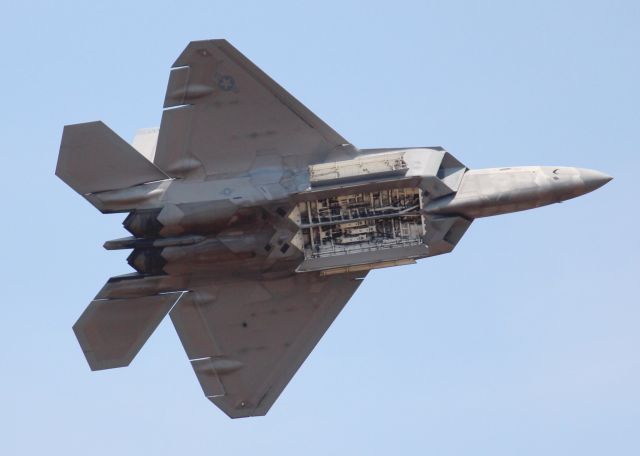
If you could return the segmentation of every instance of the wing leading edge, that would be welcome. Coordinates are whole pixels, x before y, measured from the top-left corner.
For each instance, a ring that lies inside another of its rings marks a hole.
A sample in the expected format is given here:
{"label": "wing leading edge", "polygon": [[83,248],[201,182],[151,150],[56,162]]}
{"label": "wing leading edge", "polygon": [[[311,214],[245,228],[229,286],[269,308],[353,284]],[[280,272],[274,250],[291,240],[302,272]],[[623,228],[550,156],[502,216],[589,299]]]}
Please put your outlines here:
{"label": "wing leading edge", "polygon": [[173,177],[196,179],[214,175],[237,176],[258,168],[301,170],[309,164],[324,161],[331,152],[349,156],[355,154],[353,147],[342,137],[280,86],[225,40],[192,41],[174,63],[169,79],[155,157],[153,163]]}
{"label": "wing leading edge", "polygon": [[265,415],[290,380],[358,287],[367,272],[323,277],[317,273],[298,274],[283,279],[264,281],[234,281],[196,290],[185,295],[170,313],[171,318],[206,397],[232,418]]}

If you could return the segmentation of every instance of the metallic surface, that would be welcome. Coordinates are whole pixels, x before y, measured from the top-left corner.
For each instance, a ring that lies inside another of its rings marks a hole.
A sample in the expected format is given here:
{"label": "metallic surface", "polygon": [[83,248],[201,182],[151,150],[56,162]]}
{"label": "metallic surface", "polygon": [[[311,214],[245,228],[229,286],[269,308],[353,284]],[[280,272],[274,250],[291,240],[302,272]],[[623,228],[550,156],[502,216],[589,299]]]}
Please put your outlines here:
{"label": "metallic surface", "polygon": [[465,174],[460,187],[456,194],[433,201],[426,207],[425,212],[429,214],[456,214],[471,218],[476,218],[524,210],[564,201],[592,191],[607,183],[611,177],[597,171],[577,168],[557,167],[516,167],[510,168],[470,170]]}
{"label": "metallic surface", "polygon": [[136,272],[109,279],[73,327],[92,371],[128,365],[163,318],[169,314],[206,397],[233,418],[265,414],[371,269],[399,266],[452,251],[475,218],[525,210],[577,197],[604,185],[612,178],[596,171],[563,167],[525,167],[470,170],[441,147],[357,150],[224,40],[192,41],[176,61],[170,74],[160,129],[139,130],[131,147],[101,122],[72,125],[64,128],[56,174],[103,213],[128,212],[123,224],[131,236],[105,242],[104,249],[132,249],[127,261]]}

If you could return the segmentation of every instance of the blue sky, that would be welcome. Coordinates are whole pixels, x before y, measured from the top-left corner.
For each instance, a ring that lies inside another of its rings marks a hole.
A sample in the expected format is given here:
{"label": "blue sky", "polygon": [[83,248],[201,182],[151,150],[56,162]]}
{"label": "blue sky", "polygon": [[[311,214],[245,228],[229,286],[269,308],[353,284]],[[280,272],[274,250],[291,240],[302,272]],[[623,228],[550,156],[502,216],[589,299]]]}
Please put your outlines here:
{"label": "blue sky", "polygon": [[[4,156],[1,276],[4,296],[0,324],[0,454],[8,454],[315,454],[634,455],[640,454],[640,308],[638,302],[639,261],[637,168],[640,139],[640,3],[632,1],[348,2],[235,1],[231,2],[4,2],[0,29],[3,99],[0,145]],[[417,265],[372,272],[266,417],[232,421],[205,400],[170,322],[164,321],[129,368],[91,373],[70,328],[108,276],[129,272],[124,252],[107,252],[100,247],[104,240],[125,236],[120,215],[103,216],[53,175],[63,125],[101,119],[127,140],[139,127],[158,126],[169,67],[190,39],[226,38],[358,148],[443,145],[469,167],[545,164],[595,168],[615,176],[607,186],[582,198],[537,210],[475,221],[453,254],[422,261]]]}

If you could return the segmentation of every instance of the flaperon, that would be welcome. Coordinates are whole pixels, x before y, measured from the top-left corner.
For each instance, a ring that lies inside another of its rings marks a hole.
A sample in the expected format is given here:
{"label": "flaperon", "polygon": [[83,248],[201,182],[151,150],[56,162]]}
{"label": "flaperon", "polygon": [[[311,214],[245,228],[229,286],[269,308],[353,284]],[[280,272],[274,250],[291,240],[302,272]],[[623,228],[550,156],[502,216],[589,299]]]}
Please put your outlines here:
{"label": "flaperon", "polygon": [[141,130],[130,145],[99,121],[64,127],[56,174],[103,213],[129,212],[123,225],[133,236],[105,242],[105,249],[133,249],[127,261],[137,272],[109,279],[73,327],[92,370],[128,366],[162,319],[169,314],[206,396],[232,418],[265,414],[370,270],[401,265],[451,251],[475,218],[529,209],[577,197],[604,185],[612,178],[597,171],[565,167],[517,167],[470,170],[441,147],[360,150],[345,140],[224,40],[191,42],[174,64],[169,77],[160,129]]}

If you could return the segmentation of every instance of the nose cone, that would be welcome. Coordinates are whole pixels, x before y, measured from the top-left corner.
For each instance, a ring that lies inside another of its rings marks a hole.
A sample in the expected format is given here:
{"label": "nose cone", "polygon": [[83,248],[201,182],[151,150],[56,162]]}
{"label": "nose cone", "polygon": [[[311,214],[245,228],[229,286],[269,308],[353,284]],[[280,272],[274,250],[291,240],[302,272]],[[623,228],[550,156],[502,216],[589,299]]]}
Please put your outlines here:
{"label": "nose cone", "polygon": [[585,169],[578,169],[579,175],[584,185],[585,189],[585,193],[587,193],[597,189],[604,185],[612,179],[612,177],[601,172],[595,170]]}

